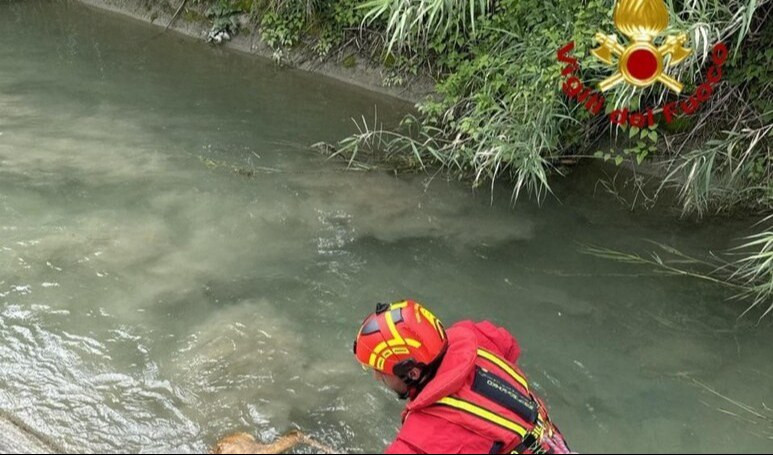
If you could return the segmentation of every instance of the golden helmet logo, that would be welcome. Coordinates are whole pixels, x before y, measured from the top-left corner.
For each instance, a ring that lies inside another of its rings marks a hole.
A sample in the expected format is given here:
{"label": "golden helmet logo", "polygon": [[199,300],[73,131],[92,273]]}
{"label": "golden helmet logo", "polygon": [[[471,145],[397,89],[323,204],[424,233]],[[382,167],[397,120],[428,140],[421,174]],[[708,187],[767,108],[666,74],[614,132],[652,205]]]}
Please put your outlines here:
{"label": "golden helmet logo", "polygon": [[[616,35],[597,33],[595,37],[600,46],[591,52],[594,56],[608,65],[613,65],[612,56],[616,56],[618,60],[616,73],[599,83],[600,90],[604,92],[623,82],[641,88],[648,87],[657,82],[680,94],[684,85],[664,72],[666,66],[675,66],[691,54],[691,50],[684,47],[687,37],[685,33],[666,37],[661,46],[656,46],[655,39],[667,28],[669,21],[669,13],[664,0],[618,0],[615,5],[614,16],[615,27],[628,38],[629,43],[627,47],[619,43]],[[670,57],[667,62],[665,57]]]}

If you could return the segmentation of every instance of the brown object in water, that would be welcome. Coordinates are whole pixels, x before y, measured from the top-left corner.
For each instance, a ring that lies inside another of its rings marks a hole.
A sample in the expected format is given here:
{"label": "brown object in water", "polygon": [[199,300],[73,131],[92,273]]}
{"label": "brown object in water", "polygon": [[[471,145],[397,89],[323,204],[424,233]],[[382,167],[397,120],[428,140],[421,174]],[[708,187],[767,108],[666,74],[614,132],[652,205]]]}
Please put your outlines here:
{"label": "brown object in water", "polygon": [[252,435],[245,433],[235,433],[221,439],[216,445],[213,451],[214,454],[276,454],[283,453],[301,444],[305,444],[326,453],[336,453],[332,449],[314,441],[297,431],[292,431],[282,436],[275,442],[268,444],[258,442]]}

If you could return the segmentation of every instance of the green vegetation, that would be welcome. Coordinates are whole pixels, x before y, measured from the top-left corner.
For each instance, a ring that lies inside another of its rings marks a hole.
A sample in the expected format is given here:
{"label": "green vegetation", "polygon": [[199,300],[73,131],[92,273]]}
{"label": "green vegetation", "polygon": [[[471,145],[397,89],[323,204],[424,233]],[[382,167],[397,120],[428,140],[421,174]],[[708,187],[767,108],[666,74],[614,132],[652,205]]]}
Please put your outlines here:
{"label": "green vegetation", "polygon": [[718,413],[719,412],[731,418],[736,419],[751,428],[750,434],[766,439],[773,440],[773,410],[763,402],[757,407],[745,403],[739,400],[721,393],[716,389],[697,379],[687,372],[677,373],[677,377],[689,384],[700,389],[710,397],[713,397],[718,404],[708,406],[714,407]]}
{"label": "green vegetation", "polygon": [[259,28],[261,39],[274,50],[274,58],[279,62],[283,61],[285,53],[288,49],[301,46],[309,48],[320,58],[327,57],[332,50],[343,47],[355,34],[366,13],[359,7],[362,2],[358,0],[196,0],[196,5],[207,8],[207,15],[213,23],[213,32],[217,32],[222,27],[232,35],[238,32],[238,25],[229,21],[236,15],[244,15],[251,23]]}
{"label": "green vegetation", "polygon": [[633,253],[616,251],[601,247],[587,247],[584,252],[595,256],[625,263],[649,266],[656,270],[670,275],[685,276],[712,282],[731,288],[738,299],[750,302],[742,316],[756,309],[761,309],[760,319],[773,313],[773,230],[769,228],[761,233],[747,237],[745,242],[724,257],[714,256],[707,260],[691,257],[666,245],[657,244],[658,249],[647,256]]}
{"label": "green vegetation", "polygon": [[[418,113],[389,131],[363,121],[359,132],[335,145],[333,154],[346,157],[351,162],[377,159],[395,162],[397,167],[442,167],[478,186],[504,180],[513,185],[513,201],[526,195],[540,199],[549,194],[551,177],[563,173],[566,163],[596,159],[628,167],[648,166],[660,178],[641,200],[650,203],[663,194],[675,195],[686,215],[739,212],[767,214],[773,211],[773,155],[770,148],[773,125],[773,47],[773,27],[770,23],[773,0],[665,0],[672,19],[665,34],[687,33],[692,54],[675,68],[677,78],[686,85],[679,100],[686,100],[705,79],[713,45],[722,40],[731,51],[719,86],[697,113],[649,128],[612,127],[606,116],[591,116],[581,104],[568,99],[561,90],[563,64],[556,59],[556,51],[570,41],[576,43],[572,55],[580,60],[579,78],[590,87],[610,75],[610,68],[590,56],[596,32],[615,33],[611,0],[285,0],[197,0],[210,6],[209,15],[215,24],[227,24],[236,13],[248,15],[280,62],[289,48],[311,49],[319,58],[337,57],[346,66],[353,63],[352,50],[387,69],[384,84],[400,84],[419,72],[436,79],[436,94],[417,103]],[[773,294],[773,226],[746,242],[746,255],[724,279],[746,288],[754,303],[770,301]],[[625,108],[632,111],[660,106],[677,97],[659,85],[638,91],[621,84],[606,94],[606,111]],[[625,178],[640,182],[639,175]]]}
{"label": "green vegetation", "polygon": [[[403,129],[380,135],[379,150],[373,150],[373,125],[363,125],[363,134],[343,141],[341,153],[350,154],[366,150],[392,156],[402,153],[420,154],[419,164],[444,166],[472,179],[476,185],[506,177],[515,184],[515,196],[526,192],[540,196],[549,191],[549,177],[566,158],[591,157],[613,160],[616,164],[653,162],[665,170],[662,188],[676,187],[685,211],[701,214],[741,205],[769,209],[773,195],[771,188],[770,132],[773,105],[770,87],[773,50],[766,45],[773,37],[769,23],[771,0],[691,1],[668,1],[672,19],[668,33],[687,31],[694,53],[679,66],[679,77],[686,85],[684,99],[704,80],[712,45],[722,40],[733,50],[721,89],[697,115],[676,120],[666,131],[611,128],[602,116],[594,118],[560,92],[562,64],[556,60],[555,51],[570,41],[577,43],[573,54],[581,57],[582,79],[589,85],[606,78],[610,69],[588,56],[596,32],[613,33],[612,0],[497,0],[461,0],[457,2],[423,0],[197,0],[210,6],[207,13],[216,27],[235,33],[234,14],[247,14],[260,29],[260,34],[280,61],[286,49],[306,45],[323,57],[347,44],[355,44],[364,55],[394,71],[386,78],[392,83],[406,80],[398,74],[428,73],[437,79],[437,95],[418,104],[420,117],[407,119]],[[640,92],[621,85],[608,95],[607,109],[662,106],[666,93],[659,85]],[[614,150],[591,149],[598,138],[609,136],[617,145]]]}

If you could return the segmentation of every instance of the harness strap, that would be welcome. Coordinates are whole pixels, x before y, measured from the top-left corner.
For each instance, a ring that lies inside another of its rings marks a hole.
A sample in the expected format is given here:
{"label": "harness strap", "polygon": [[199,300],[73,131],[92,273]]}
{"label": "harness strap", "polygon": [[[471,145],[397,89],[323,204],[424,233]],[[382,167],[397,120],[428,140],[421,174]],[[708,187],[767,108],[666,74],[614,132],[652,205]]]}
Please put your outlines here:
{"label": "harness strap", "polygon": [[[436,405],[448,407],[476,417],[505,429],[519,436],[521,441],[511,453],[522,453],[526,452],[539,453],[546,453],[540,444],[546,424],[539,412],[539,401],[533,400],[538,409],[534,428],[530,431],[518,423],[468,401],[452,396],[447,396],[437,401]],[[498,356],[480,347],[477,351],[478,356],[494,364],[527,390],[529,397],[533,399],[526,379],[516,371],[509,363]],[[491,454],[503,450],[502,443],[496,443],[492,449]]]}
{"label": "harness strap", "polygon": [[524,377],[519,374],[504,360],[492,353],[484,349],[480,348],[477,351],[477,355],[494,364],[508,374],[513,379],[524,387],[528,391],[530,390],[527,382]]}
{"label": "harness strap", "polygon": [[446,397],[441,399],[436,404],[446,406],[469,414],[499,426],[516,434],[522,438],[527,434],[527,430],[519,424],[496,414],[492,412],[467,401],[453,397]]}

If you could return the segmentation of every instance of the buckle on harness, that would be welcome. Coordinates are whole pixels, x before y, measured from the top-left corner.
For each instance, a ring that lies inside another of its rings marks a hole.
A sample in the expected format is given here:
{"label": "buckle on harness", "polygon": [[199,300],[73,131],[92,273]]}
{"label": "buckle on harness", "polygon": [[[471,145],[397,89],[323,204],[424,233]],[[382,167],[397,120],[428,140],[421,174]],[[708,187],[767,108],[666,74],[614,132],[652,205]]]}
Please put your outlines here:
{"label": "buckle on harness", "polygon": [[520,454],[528,452],[534,454],[541,454],[548,453],[542,445],[542,439],[545,432],[545,425],[543,420],[540,416],[532,430],[524,436],[520,442],[511,453]]}

